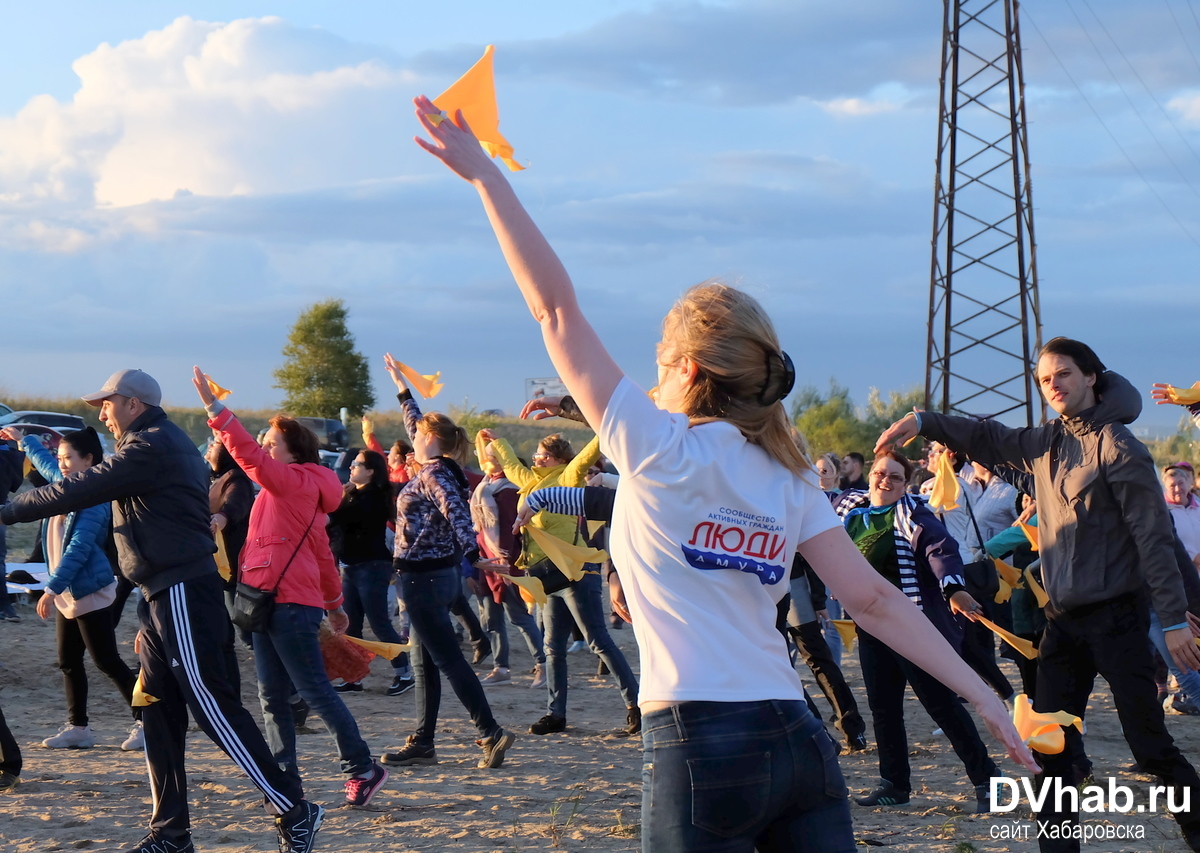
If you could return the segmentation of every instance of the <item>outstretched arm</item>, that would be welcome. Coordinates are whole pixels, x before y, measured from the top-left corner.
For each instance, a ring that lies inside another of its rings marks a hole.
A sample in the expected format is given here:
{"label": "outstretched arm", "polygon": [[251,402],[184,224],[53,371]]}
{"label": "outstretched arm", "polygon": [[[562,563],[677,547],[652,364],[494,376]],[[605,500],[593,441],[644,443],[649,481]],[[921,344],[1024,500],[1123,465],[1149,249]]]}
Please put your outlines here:
{"label": "outstretched arm", "polygon": [[1004,704],[967,665],[916,606],[869,565],[843,530],[832,528],[800,544],[799,550],[834,595],[869,633],[972,703],[993,735],[1003,744],[1012,760],[1030,772],[1040,772],[1034,758],[1013,727]]}
{"label": "outstretched arm", "polygon": [[1173,386],[1166,383],[1153,383],[1151,394],[1157,405],[1177,404],[1188,409],[1195,424],[1200,425],[1200,403],[1177,402],[1172,393]]}
{"label": "outstretched arm", "polygon": [[589,422],[599,424],[610,397],[623,375],[582,313],[573,286],[564,266],[521,204],[508,181],[482,149],[459,112],[453,119],[434,124],[429,117],[440,112],[424,95],[414,100],[418,119],[433,141],[416,138],[418,144],[475,187],[512,273],[533,316],[541,326],[545,347],[558,373]]}

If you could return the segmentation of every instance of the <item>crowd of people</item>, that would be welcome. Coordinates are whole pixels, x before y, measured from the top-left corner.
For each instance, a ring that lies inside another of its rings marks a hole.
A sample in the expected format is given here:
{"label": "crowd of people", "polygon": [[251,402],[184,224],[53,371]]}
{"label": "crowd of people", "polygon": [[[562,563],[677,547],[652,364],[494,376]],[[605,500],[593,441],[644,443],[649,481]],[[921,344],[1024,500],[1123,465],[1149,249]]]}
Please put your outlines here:
{"label": "crowd of people", "polygon": [[[857,802],[872,809],[903,806],[914,791],[903,702],[909,686],[963,764],[978,812],[989,810],[989,781],[1016,770],[1079,785],[1092,775],[1084,739],[1069,727],[1062,752],[1031,752],[1009,717],[1016,690],[1000,666],[988,618],[1035,645],[1037,660],[1017,659],[1022,688],[1038,711],[1084,715],[1096,673],[1109,683],[1132,754],[1144,771],[1200,796],[1200,778],[1168,734],[1164,714],[1200,714],[1200,508],[1189,463],[1158,471],[1126,426],[1141,411],[1137,392],[1081,342],[1056,337],[1039,352],[1035,378],[1058,419],[1020,431],[989,421],[915,411],[885,430],[872,454],[819,455],[797,434],[783,406],[797,373],[760,304],[719,281],[689,289],[663,319],[656,388],[647,394],[621,372],[587,321],[563,265],[464,122],[417,98],[421,146],[474,188],[570,397],[531,400],[522,416],[572,418],[591,426],[597,437],[578,452],[559,434],[544,436],[528,461],[492,429],[470,436],[446,414],[422,411],[396,359],[386,354],[406,433],[385,452],[368,419],[346,485],[320,463],[316,436],[290,416],[276,416],[259,442],[246,430],[198,366],[192,378],[214,438],[204,457],[162,408],[159,383],[141,370],[120,370],[86,399],[118,442],[106,460],[94,430],[68,435],[54,456],[16,426],[0,432],[0,486],[16,487],[10,454],[25,453],[46,484],[14,495],[0,509],[0,524],[44,520],[42,547],[51,576],[36,611],[55,620],[69,722],[45,747],[90,748],[85,650],[130,706],[135,726],[122,748],[145,750],[154,795],[148,833],[128,853],[187,853],[193,850],[184,767],[188,715],[262,793],[285,851],[312,851],[326,810],[306,797],[296,758],[296,728],[312,712],[333,737],[349,806],[366,806],[388,782],[389,767],[434,765],[443,675],[478,730],[479,770],[501,769],[517,735],[495,718],[487,688],[514,684],[509,624],[527,641],[533,686],[547,690],[547,711],[528,731],[544,736],[567,728],[567,647],[575,630],[612,676],[627,710],[623,731],[643,741],[643,850],[854,851],[852,814],[835,743],[796,670],[797,657],[808,666],[849,753],[868,748],[867,726],[842,667],[844,622],[852,619],[881,778]],[[388,753],[366,743],[343,696],[363,690],[362,680],[330,680],[323,657],[322,631],[362,638],[365,628],[392,647],[390,696],[414,692],[418,721],[403,745]],[[136,673],[120,658],[113,627],[124,604],[118,578],[139,587]],[[1078,850],[1078,813],[1046,803],[1037,817],[1063,828],[1042,850]],[[16,790],[23,757],[0,712],[0,790]],[[252,648],[263,726],[242,705],[237,643]],[[1045,587],[1044,607],[1029,586],[995,595],[999,555]],[[632,624],[640,656],[637,674],[610,635],[610,614]],[[560,547],[597,547],[610,558],[572,573],[556,555]],[[1175,814],[1189,848],[1200,851],[1200,810]],[[997,741],[1013,768],[1002,771],[985,738]],[[456,635],[456,619],[469,632],[471,661]],[[952,486],[962,504],[930,498]],[[929,453],[918,459],[910,441],[920,434]]]}

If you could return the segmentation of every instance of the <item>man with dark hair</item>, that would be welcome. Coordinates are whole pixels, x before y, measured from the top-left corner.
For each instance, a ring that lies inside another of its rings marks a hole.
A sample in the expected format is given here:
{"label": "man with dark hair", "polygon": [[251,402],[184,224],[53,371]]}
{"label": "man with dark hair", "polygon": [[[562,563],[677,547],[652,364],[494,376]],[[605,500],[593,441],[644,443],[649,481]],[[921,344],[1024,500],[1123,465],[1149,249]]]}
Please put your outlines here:
{"label": "man with dark hair", "polygon": [[[24,478],[24,453],[17,449],[7,441],[0,440],[0,502],[6,499],[9,493],[17,490],[21,485]],[[7,591],[6,572],[6,529],[4,524],[0,524],[0,621],[17,622],[22,621],[11,602]]]}
{"label": "man with dark hair", "polygon": [[[1190,849],[1200,851],[1200,778],[1166,731],[1163,710],[1156,698],[1147,595],[1164,628],[1169,651],[1181,669],[1200,669],[1200,657],[1187,623],[1185,593],[1175,555],[1175,535],[1149,452],[1125,427],[1141,413],[1141,395],[1122,377],[1108,370],[1086,343],[1056,337],[1042,348],[1034,375],[1046,401],[1061,417],[1038,428],[1012,429],[997,423],[923,412],[908,415],[880,435],[879,449],[901,444],[920,433],[991,467],[1007,466],[1032,477],[1038,505],[1043,579],[1049,602],[1046,608],[1047,627],[1039,649],[1035,710],[1064,711],[1083,717],[1096,673],[1108,680],[1128,745],[1143,767],[1172,785],[1188,788],[1189,807],[1175,815]],[[1079,851],[1078,815],[1067,796],[1057,803],[1057,786],[1072,787],[1071,764],[1074,748],[1055,755],[1039,754],[1049,795],[1038,817],[1048,832],[1038,834],[1041,851]],[[1079,736],[1069,728],[1067,738]]]}
{"label": "man with dark hair", "polygon": [[863,454],[856,452],[850,452],[845,455],[841,462],[841,478],[840,487],[842,491],[850,489],[857,490],[865,490],[869,487],[864,475],[865,461]]}
{"label": "man with dark hair", "polygon": [[192,853],[184,756],[188,710],[204,731],[262,791],[281,837],[281,851],[309,853],[323,818],[323,809],[305,800],[299,782],[279,767],[255,722],[231,686],[223,650],[231,627],[223,599],[223,587],[213,556],[216,549],[210,530],[207,466],[189,437],[161,410],[159,383],[141,370],[123,370],[110,377],[101,390],[82,399],[101,409],[100,418],[117,439],[116,453],[105,462],[13,499],[0,509],[0,522],[8,524],[49,517],[111,501],[121,572],[142,589],[137,647],[141,663],[140,683],[150,702],[142,712],[153,805],[149,834],[128,853]]}

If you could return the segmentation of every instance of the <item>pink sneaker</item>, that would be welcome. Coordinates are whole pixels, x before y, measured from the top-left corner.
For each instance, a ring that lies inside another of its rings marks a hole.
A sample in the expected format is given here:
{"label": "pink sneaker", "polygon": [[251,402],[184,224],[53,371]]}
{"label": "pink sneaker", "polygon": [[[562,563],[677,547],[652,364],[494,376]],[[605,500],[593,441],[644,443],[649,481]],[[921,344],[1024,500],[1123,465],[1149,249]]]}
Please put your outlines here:
{"label": "pink sneaker", "polygon": [[370,773],[365,777],[352,777],[345,782],[346,798],[346,804],[357,807],[366,806],[378,791],[383,787],[389,776],[388,770],[378,763],[373,763]]}

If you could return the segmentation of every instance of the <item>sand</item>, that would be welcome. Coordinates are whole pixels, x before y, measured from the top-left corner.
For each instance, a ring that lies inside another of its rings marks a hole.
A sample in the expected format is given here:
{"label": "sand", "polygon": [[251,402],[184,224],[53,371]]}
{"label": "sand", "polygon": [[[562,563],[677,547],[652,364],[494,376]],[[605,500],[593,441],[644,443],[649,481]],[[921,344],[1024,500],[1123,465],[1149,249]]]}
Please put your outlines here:
{"label": "sand", "polygon": [[[514,685],[488,688],[495,715],[519,737],[501,770],[478,771],[474,731],[460,703],[446,690],[440,723],[437,767],[399,768],[367,809],[341,807],[343,792],[331,739],[314,718],[298,742],[308,796],[329,808],[317,849],[353,853],[373,851],[626,851],[639,850],[641,739],[621,736],[625,710],[612,677],[596,677],[596,658],[587,652],[572,654],[567,732],[541,737],[528,733],[528,726],[545,712],[546,692],[529,689],[531,662],[520,638],[514,635]],[[150,802],[143,755],[119,750],[131,722],[115,688],[92,668],[90,714],[98,745],[87,751],[41,749],[39,741],[55,733],[66,717],[52,623],[43,623],[29,606],[21,606],[22,623],[0,623],[0,702],[26,758],[22,784],[14,794],[0,795],[0,852],[15,853],[55,850],[123,850],[144,835]],[[851,805],[859,844],[899,851],[1021,851],[1037,849],[1035,842],[992,838],[1016,819],[1028,827],[1028,814],[973,816],[973,792],[945,738],[931,736],[934,726],[914,699],[907,703],[915,793],[907,807],[872,809]],[[189,776],[196,849],[235,853],[275,850],[275,834],[256,790],[202,732],[188,736]],[[344,697],[374,752],[398,748],[414,723],[414,696],[386,697],[391,668],[378,659],[365,691]],[[1103,682],[1089,709],[1088,749],[1098,778],[1145,789],[1153,780],[1127,772],[1131,760]],[[1144,840],[1089,843],[1085,851],[1173,851],[1186,849],[1171,818],[1136,813],[1113,822],[1143,827]],[[870,751],[841,759],[851,792],[857,794],[876,783],[876,756]],[[1168,717],[1168,725],[1186,755],[1196,756],[1200,740],[1200,718]],[[123,655],[131,662],[136,616],[131,601],[118,630]],[[249,652],[241,649],[245,703],[259,716]],[[636,669],[636,650],[631,629],[613,632]],[[848,655],[846,669],[866,714],[857,661]],[[1016,769],[992,747],[994,756],[1009,773]],[[1012,680],[1019,684],[1014,667],[1003,663]]]}

